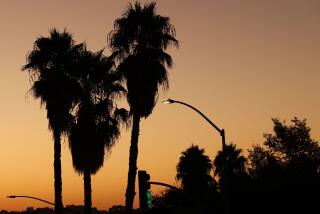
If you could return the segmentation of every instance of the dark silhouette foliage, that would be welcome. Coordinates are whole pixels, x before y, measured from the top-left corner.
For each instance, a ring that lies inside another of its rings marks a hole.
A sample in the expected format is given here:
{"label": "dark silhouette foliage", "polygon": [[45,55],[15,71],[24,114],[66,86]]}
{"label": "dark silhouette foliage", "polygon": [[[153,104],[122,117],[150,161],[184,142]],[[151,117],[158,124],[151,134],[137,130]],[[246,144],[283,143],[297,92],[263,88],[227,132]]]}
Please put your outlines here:
{"label": "dark silhouette foliage", "polygon": [[180,183],[181,189],[193,196],[200,199],[204,197],[208,193],[211,186],[215,184],[214,180],[210,174],[212,167],[211,161],[208,156],[204,155],[204,149],[200,149],[196,146],[192,145],[192,146],[182,153],[179,162],[177,166],[177,173],[176,178]]}
{"label": "dark silhouette foliage", "polygon": [[118,75],[112,70],[113,64],[112,60],[102,55],[102,52],[93,53],[89,51],[85,50],[82,54],[78,62],[77,67],[78,74],[73,76],[77,79],[80,89],[78,97],[77,104],[73,111],[75,115],[75,119],[70,134],[70,146],[73,156],[73,163],[76,171],[80,173],[87,168],[91,174],[95,174],[103,164],[104,155],[100,156],[89,156],[96,151],[104,151],[104,149],[111,149],[120,133],[120,126],[121,122],[127,121],[127,112],[123,109],[117,109],[113,99],[125,93],[125,89],[120,85]]}
{"label": "dark silhouette foliage", "polygon": [[112,50],[118,57],[120,63],[118,70],[122,76],[128,92],[127,99],[132,117],[132,128],[127,189],[126,192],[126,211],[132,210],[135,193],[135,181],[137,168],[138,142],[140,118],[142,117],[146,118],[151,114],[157,100],[159,87],[168,88],[168,77],[166,67],[172,67],[172,59],[170,55],[165,52],[166,48],[172,44],[177,46],[178,42],[175,38],[175,30],[168,17],[164,17],[156,14],[156,2],[147,3],[142,6],[138,1],[134,4],[130,4],[123,13],[121,18],[116,19],[114,23],[114,30],[109,33],[108,38],[109,45]]}
{"label": "dark silhouette foliage", "polygon": [[220,214],[222,210],[221,201],[221,197],[218,191],[217,183],[210,174],[212,167],[212,163],[208,156],[204,155],[204,149],[199,149],[199,147],[193,145],[183,152],[176,167],[177,171],[176,178],[180,185],[181,191],[167,189],[156,196],[154,200],[154,208],[158,208],[167,209],[174,213],[212,213],[212,210]]}
{"label": "dark silhouette foliage", "polygon": [[[243,205],[247,203],[248,190],[249,178],[246,168],[247,160],[242,154],[242,149],[238,149],[235,144],[230,144],[225,146],[225,152],[219,151],[213,163],[214,175],[219,177],[219,190],[223,193],[228,195],[224,195],[224,200],[225,206],[229,206],[229,211],[232,213],[243,213],[247,212],[247,208]],[[224,175],[224,180],[222,179]],[[228,191],[227,193],[224,191]]]}
{"label": "dark silhouette foliage", "polygon": [[318,200],[316,196],[320,190],[320,174],[319,170],[320,162],[320,147],[318,143],[310,137],[310,129],[307,125],[305,120],[294,118],[291,125],[287,125],[278,119],[273,119],[274,127],[274,134],[265,134],[264,147],[259,146],[255,146],[249,152],[250,167],[249,172],[252,178],[252,189],[256,197],[252,197],[253,204],[257,207],[262,207],[262,213],[269,213],[276,209],[281,213],[314,213],[319,212]]}
{"label": "dark silhouette foliage", "polygon": [[247,160],[242,154],[241,156],[242,150],[243,149],[237,149],[235,144],[230,144],[225,146],[225,152],[219,151],[215,159],[213,164],[214,168],[214,174],[215,176],[219,176],[219,178],[221,178],[223,170],[225,170],[224,164],[223,161],[226,161],[230,170],[227,173],[231,176],[242,176],[246,174],[246,164]]}
{"label": "dark silhouette foliage", "polygon": [[204,155],[204,149],[201,149],[197,146],[193,145],[186,150],[182,154],[177,165],[177,171],[176,178],[180,183],[180,188],[191,197],[185,199],[189,200],[189,205],[185,204],[185,206],[200,206],[203,212],[207,212],[211,209],[219,210],[220,208],[217,202],[219,202],[220,196],[217,191],[217,183],[214,179],[210,174],[212,169],[212,165],[211,161],[208,156]]}

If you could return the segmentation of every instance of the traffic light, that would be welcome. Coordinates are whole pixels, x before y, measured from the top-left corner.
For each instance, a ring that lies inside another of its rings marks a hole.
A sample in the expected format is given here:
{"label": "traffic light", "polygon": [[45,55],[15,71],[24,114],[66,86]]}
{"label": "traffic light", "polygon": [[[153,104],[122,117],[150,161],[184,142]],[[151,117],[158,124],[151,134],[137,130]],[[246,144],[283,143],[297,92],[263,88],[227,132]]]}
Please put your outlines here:
{"label": "traffic light", "polygon": [[146,209],[150,207],[152,203],[151,199],[150,182],[149,184],[150,176],[146,171],[138,170],[139,190],[140,208],[141,209]]}

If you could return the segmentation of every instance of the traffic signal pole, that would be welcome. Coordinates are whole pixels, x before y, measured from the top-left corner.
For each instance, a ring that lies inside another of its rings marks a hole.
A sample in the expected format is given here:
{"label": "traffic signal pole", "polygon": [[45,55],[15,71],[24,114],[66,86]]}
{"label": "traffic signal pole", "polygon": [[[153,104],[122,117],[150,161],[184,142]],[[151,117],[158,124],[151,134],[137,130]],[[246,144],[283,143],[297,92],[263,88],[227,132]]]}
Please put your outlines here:
{"label": "traffic signal pole", "polygon": [[149,183],[151,184],[163,186],[168,187],[172,189],[174,189],[178,191],[180,191],[182,190],[174,186],[164,183],[160,182],[156,182],[150,181]]}
{"label": "traffic signal pole", "polygon": [[209,210],[209,208],[202,202],[194,198],[194,197],[180,189],[174,186],[164,183],[160,182],[155,182],[151,181],[148,183],[155,185],[157,185],[167,187],[177,191],[181,193],[186,196],[200,206],[206,210]]}

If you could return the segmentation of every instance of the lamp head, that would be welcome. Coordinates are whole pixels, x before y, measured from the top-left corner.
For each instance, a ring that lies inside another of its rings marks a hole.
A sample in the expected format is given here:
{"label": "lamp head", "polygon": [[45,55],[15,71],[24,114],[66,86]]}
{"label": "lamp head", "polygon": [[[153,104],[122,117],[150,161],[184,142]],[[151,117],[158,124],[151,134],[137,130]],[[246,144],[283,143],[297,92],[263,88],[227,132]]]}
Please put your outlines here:
{"label": "lamp head", "polygon": [[163,101],[164,104],[171,104],[175,102],[174,100],[170,99]]}

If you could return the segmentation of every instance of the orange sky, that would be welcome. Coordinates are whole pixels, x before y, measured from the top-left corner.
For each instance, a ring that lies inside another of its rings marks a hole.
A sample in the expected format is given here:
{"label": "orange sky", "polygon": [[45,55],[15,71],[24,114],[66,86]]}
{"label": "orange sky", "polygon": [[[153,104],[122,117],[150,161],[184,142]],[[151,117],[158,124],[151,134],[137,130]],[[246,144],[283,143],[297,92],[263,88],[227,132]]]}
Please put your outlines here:
{"label": "orange sky", "polygon": [[[171,97],[187,102],[198,108],[219,126],[226,129],[227,142],[232,142],[244,149],[250,148],[252,144],[262,144],[262,133],[272,131],[271,116],[289,120],[295,116],[308,119],[308,124],[312,129],[312,137],[320,140],[320,101],[319,97],[320,85],[320,26],[320,2],[316,0],[178,0],[157,0],[159,14],[170,17],[176,29],[181,48],[167,50],[174,58],[174,66],[170,73],[170,90],[159,96],[159,101]],[[6,199],[5,196],[11,194],[36,196],[53,202],[53,143],[51,134],[47,128],[46,112],[40,108],[40,100],[34,100],[27,92],[30,87],[27,73],[19,71],[25,62],[26,55],[39,35],[47,36],[50,28],[56,27],[61,30],[65,28],[74,35],[74,39],[78,42],[86,41],[90,49],[97,50],[106,47],[106,35],[112,29],[115,18],[119,17],[129,1],[118,0],[72,1],[57,0],[53,1],[34,0],[30,1],[14,0],[1,0],[0,5],[0,90],[1,96],[0,119],[0,209],[21,210],[28,206],[41,207],[47,205],[27,199]],[[175,168],[181,152],[194,143],[205,149],[211,160],[221,145],[218,133],[198,115],[182,105],[164,105],[159,102],[151,116],[146,120],[142,120],[139,147],[138,168],[147,170],[151,175],[151,180],[175,184]],[[115,204],[123,204],[127,177],[130,131],[122,130],[122,136],[105,162],[104,167],[92,178],[93,198],[93,205],[101,209],[106,209]],[[83,204],[83,179],[74,172],[67,143],[63,143],[62,151],[63,204]]]}

